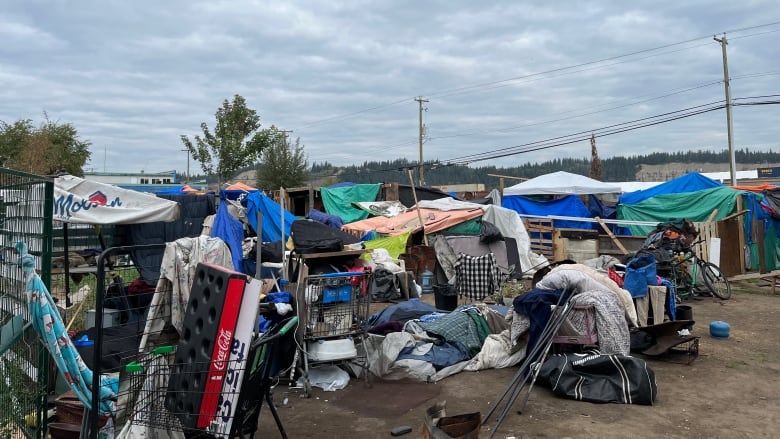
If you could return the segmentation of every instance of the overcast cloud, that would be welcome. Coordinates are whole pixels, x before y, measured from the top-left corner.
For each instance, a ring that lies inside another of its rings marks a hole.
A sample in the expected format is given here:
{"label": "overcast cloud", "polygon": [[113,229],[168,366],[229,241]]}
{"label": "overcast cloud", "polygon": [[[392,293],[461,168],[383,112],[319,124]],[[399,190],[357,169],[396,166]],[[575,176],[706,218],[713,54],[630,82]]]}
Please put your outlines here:
{"label": "overcast cloud", "polygon": [[[40,123],[44,111],[54,120],[73,124],[91,146],[90,170],[114,172],[185,170],[187,158],[178,136],[197,134],[201,121],[213,126],[215,111],[222,101],[240,93],[261,117],[262,124],[288,130],[304,144],[310,163],[356,164],[367,160],[418,159],[418,95],[429,100],[423,119],[428,131],[424,151],[425,161],[445,161],[600,128],[725,99],[721,49],[711,36],[727,31],[729,64],[733,99],[780,94],[780,23],[780,3],[771,0],[715,1],[517,1],[495,2],[455,1],[317,1],[50,1],[10,0],[0,5],[0,120],[8,122],[28,118]],[[727,146],[725,109],[597,139],[600,157],[698,149],[724,150]],[[755,150],[778,149],[780,107],[772,105],[734,107],[734,147]],[[590,143],[584,141],[472,164],[508,166],[560,157],[589,158]]]}

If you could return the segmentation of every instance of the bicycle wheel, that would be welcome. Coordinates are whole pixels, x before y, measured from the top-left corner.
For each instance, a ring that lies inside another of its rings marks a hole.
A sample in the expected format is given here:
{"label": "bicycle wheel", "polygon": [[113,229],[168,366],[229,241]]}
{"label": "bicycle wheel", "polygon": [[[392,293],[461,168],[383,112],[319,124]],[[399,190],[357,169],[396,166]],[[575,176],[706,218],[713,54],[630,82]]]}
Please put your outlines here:
{"label": "bicycle wheel", "polygon": [[719,267],[711,262],[700,262],[700,269],[702,273],[705,284],[713,295],[721,299],[726,300],[730,298],[732,294],[730,283],[723,275]]}

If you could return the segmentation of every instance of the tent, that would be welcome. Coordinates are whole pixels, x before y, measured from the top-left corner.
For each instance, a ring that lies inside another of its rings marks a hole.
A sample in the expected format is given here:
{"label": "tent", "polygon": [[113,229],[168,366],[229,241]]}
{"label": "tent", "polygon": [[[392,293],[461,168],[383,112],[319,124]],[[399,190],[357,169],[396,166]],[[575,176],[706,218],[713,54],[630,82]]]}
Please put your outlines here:
{"label": "tent", "polygon": [[542,175],[517,184],[504,189],[503,196],[526,195],[577,195],[594,194],[617,193],[621,192],[620,186],[614,184],[606,183],[580,175],[561,171]]}
{"label": "tent", "polygon": [[722,187],[722,184],[698,173],[693,172],[657,185],[647,189],[633,192],[625,193],[621,195],[618,201],[619,204],[635,204],[652,197],[659,195],[691,192],[695,192],[704,189],[718,187]]}
{"label": "tent", "polygon": [[179,206],[176,202],[159,198],[155,196],[122,188],[112,185],[87,180],[71,175],[65,175],[56,178],[54,182],[54,219],[68,223],[95,224],[131,224],[161,221],[169,222],[179,218]]}

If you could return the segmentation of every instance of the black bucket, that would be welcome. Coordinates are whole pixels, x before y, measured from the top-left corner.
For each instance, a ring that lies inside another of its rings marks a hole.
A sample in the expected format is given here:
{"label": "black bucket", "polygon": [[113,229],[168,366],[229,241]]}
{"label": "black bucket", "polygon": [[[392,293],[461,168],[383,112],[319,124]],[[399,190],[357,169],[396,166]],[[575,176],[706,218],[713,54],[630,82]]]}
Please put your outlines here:
{"label": "black bucket", "polygon": [[446,284],[438,284],[433,286],[435,305],[438,310],[447,311],[452,311],[456,309],[458,305],[458,301],[456,289],[454,285]]}
{"label": "black bucket", "polygon": [[[676,320],[693,320],[693,308],[689,305],[678,305],[676,308]],[[692,329],[692,325],[685,328],[691,330]]]}

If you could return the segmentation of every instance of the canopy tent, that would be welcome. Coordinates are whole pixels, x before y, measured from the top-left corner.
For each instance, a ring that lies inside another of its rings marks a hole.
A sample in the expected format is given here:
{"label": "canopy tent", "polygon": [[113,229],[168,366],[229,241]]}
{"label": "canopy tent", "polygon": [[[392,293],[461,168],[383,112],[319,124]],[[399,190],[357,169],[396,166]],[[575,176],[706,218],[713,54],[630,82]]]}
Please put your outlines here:
{"label": "canopy tent", "polygon": [[[714,210],[718,210],[713,220],[717,221],[736,212],[737,198],[742,192],[726,186],[722,186],[692,192],[661,194],[634,204],[617,204],[617,217],[622,220],[663,222],[673,218],[685,218],[695,222],[707,221]],[[625,227],[634,235],[645,235],[652,231],[653,226],[626,225]]]}
{"label": "canopy tent", "polygon": [[178,203],[151,195],[122,188],[112,185],[87,180],[71,175],[65,175],[55,178],[54,184],[54,219],[67,223],[75,223],[99,225],[104,224],[133,224],[162,221],[167,222],[173,221],[179,218],[179,207]]}
{"label": "canopy tent", "polygon": [[580,175],[561,171],[542,175],[517,184],[504,189],[503,196],[524,195],[579,195],[594,194],[617,193],[621,193],[621,187],[614,184],[606,183]]}
{"label": "canopy tent", "polygon": [[633,192],[625,193],[621,195],[618,201],[619,204],[636,204],[655,196],[665,194],[674,194],[690,192],[695,192],[704,189],[724,186],[722,184],[698,173],[693,172],[657,185],[647,189]]}

